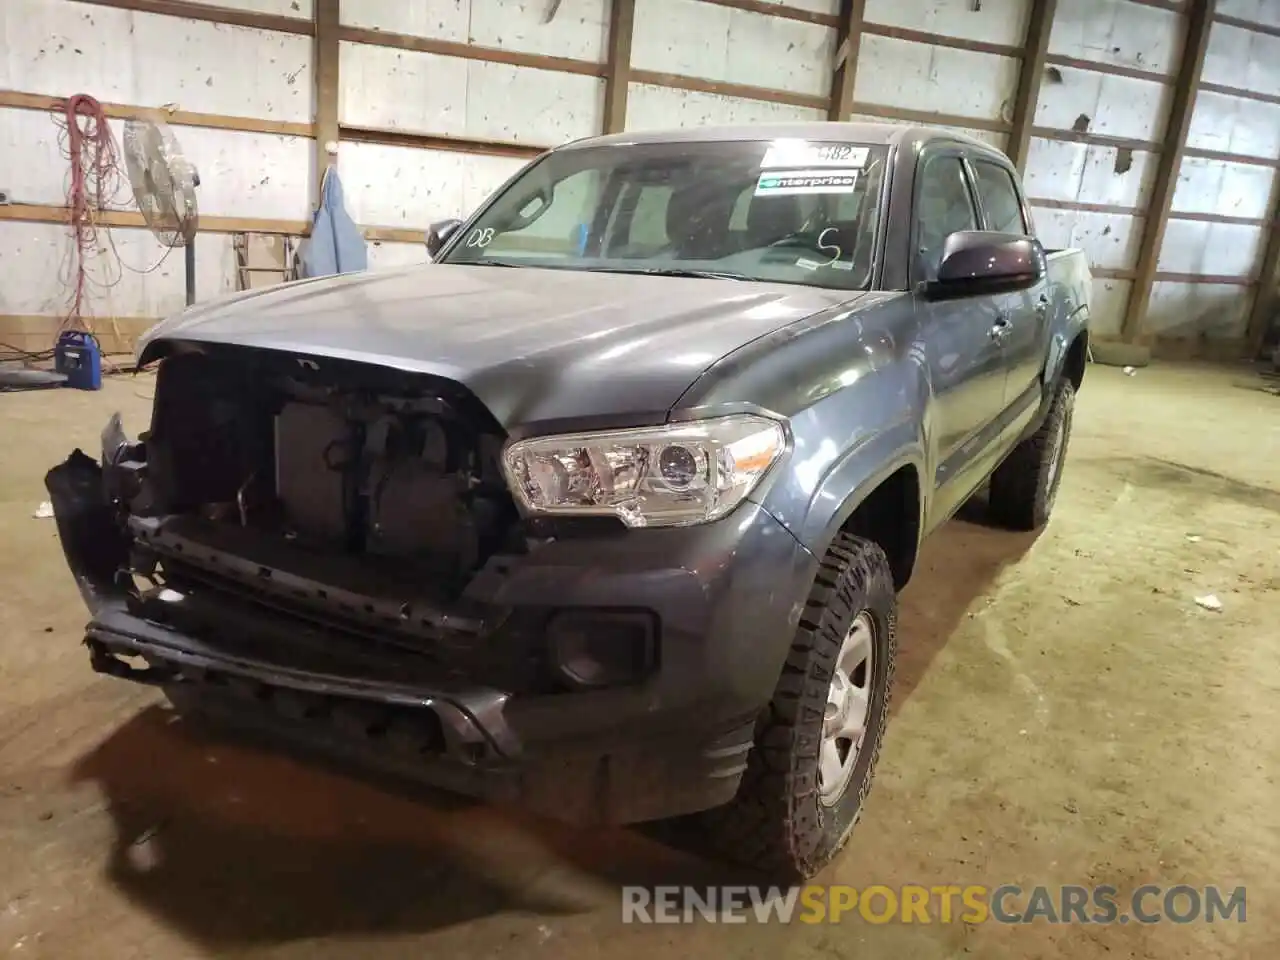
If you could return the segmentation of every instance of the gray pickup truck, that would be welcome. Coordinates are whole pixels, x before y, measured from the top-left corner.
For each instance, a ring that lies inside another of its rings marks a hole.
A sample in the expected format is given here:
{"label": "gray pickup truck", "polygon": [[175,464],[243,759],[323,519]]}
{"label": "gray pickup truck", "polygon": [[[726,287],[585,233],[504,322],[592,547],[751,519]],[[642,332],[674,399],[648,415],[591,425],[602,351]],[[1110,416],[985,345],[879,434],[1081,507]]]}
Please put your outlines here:
{"label": "gray pickup truck", "polygon": [[68,563],[92,614],[85,640],[96,671],[159,686],[181,710],[259,729],[477,797],[517,804],[576,822],[633,822],[698,812],[720,851],[783,877],[812,876],[850,835],[871,781],[886,723],[895,659],[896,594],[911,577],[920,541],[989,480],[991,515],[1014,529],[1044,525],[1053,505],[1086,359],[1090,277],[1082,254],[1042,249],[1011,163],[993,147],[946,131],[882,125],[815,123],[617,135],[572,143],[533,160],[466,222],[439,223],[429,234],[433,263],[406,270],[296,282],[196,307],[152,329],[139,348],[139,365],[159,367],[151,424],[135,441],[114,417],[104,431],[100,463],[78,450],[46,477]]}

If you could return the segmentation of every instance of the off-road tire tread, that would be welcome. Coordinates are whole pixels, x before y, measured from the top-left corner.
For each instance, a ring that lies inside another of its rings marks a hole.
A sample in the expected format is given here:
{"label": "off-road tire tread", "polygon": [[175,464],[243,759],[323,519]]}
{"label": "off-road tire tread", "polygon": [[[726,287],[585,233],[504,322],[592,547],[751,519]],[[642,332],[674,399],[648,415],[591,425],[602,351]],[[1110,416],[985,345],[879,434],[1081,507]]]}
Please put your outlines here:
{"label": "off-road tire tread", "polygon": [[[730,804],[703,814],[709,839],[717,854],[784,883],[811,877],[838,853],[858,819],[878,761],[892,687],[896,653],[896,599],[890,565],[881,547],[868,540],[841,532],[823,557],[772,700],[757,722],[755,742],[738,794]],[[848,625],[864,605],[864,597],[891,597],[883,613],[887,652],[876,650],[886,660],[887,682],[881,719],[870,733],[871,759],[858,789],[856,811],[835,845],[826,845],[817,796],[817,758],[830,679]]]}
{"label": "off-road tire tread", "polygon": [[[1069,416],[1074,404],[1074,387],[1066,377],[1059,380],[1048,414],[1037,431],[1017,445],[991,476],[989,506],[991,518],[1000,525],[1014,530],[1029,531],[1042,527],[1049,519],[1049,490],[1045,481],[1050,468],[1050,442],[1062,419]],[[1070,436],[1064,436],[1062,444],[1067,445]]]}

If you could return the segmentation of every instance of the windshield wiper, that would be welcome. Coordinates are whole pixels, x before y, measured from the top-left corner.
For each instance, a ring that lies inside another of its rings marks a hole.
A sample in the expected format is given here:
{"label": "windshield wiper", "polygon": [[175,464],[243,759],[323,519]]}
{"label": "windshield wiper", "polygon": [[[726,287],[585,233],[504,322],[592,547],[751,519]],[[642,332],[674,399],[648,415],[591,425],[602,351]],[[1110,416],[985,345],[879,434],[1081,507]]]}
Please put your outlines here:
{"label": "windshield wiper", "polygon": [[526,264],[512,262],[494,259],[479,259],[468,261],[440,261],[444,263],[451,263],[459,265],[475,266],[476,265],[514,268],[526,266]]}
{"label": "windshield wiper", "polygon": [[743,281],[752,279],[742,274],[726,272],[680,268],[651,267],[639,268],[617,267],[589,267],[584,269],[594,272],[608,272],[624,274],[632,274],[677,277],[711,279],[722,279]]}

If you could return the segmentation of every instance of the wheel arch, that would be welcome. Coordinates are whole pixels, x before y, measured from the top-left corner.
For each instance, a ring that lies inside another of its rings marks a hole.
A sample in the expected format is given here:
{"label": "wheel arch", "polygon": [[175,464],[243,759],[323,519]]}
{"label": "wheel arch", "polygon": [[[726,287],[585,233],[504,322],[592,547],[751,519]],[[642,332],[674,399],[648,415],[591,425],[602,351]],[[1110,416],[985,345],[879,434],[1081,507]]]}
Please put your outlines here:
{"label": "wheel arch", "polygon": [[847,533],[871,540],[881,546],[888,558],[896,588],[901,589],[909,580],[915,564],[925,517],[925,501],[922,480],[924,473],[918,454],[905,453],[885,461],[880,468],[855,485],[827,518],[820,531],[803,539],[815,556],[822,557],[840,533]]}

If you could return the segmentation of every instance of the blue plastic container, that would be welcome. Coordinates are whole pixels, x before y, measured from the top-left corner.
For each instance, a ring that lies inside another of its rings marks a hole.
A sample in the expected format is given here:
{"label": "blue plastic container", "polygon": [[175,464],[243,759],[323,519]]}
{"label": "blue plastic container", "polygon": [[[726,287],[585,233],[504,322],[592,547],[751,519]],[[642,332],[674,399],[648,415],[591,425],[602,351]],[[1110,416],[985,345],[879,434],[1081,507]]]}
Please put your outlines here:
{"label": "blue plastic container", "polygon": [[100,346],[93,334],[81,331],[65,331],[59,335],[54,352],[55,370],[67,377],[65,386],[83,390],[100,390],[102,385],[102,362]]}

